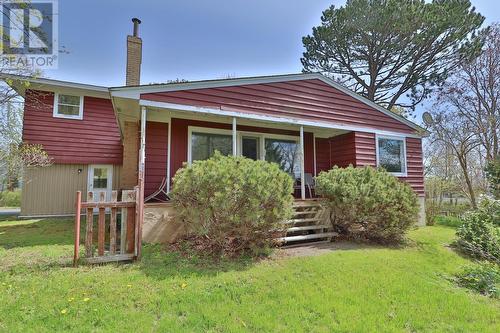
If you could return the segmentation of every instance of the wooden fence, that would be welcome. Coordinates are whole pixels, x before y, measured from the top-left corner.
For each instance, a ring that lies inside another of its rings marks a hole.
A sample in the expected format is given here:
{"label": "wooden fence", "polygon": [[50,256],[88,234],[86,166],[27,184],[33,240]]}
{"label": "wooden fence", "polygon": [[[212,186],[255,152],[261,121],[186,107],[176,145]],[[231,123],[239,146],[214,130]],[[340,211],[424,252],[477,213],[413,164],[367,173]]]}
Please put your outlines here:
{"label": "wooden fence", "polygon": [[[87,202],[82,202],[82,195],[81,191],[77,191],[75,223],[74,266],[77,266],[80,259],[80,242],[81,214],[84,209],[86,213],[85,234],[85,251],[82,261],[89,263],[101,263],[117,261],[136,260],[140,255],[141,240],[140,237],[141,233],[137,207],[141,206],[138,204],[139,195],[138,187],[133,190],[122,190],[121,201],[118,201],[118,191],[112,191],[110,202],[106,200],[106,192],[87,192]],[[95,247],[94,222],[94,216],[97,212],[97,252]],[[106,216],[109,212],[109,222],[106,224]]]}

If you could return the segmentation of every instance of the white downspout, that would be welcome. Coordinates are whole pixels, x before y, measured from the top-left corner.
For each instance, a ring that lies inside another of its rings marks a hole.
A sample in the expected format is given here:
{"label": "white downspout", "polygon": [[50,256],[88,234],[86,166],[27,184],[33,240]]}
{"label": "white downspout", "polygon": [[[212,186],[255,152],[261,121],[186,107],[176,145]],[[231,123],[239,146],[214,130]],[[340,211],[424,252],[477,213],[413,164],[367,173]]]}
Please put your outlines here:
{"label": "white downspout", "polygon": [[237,156],[237,122],[236,117],[233,117],[232,120],[232,142],[233,152],[233,156]]}
{"label": "white downspout", "polygon": [[166,174],[167,179],[166,192],[170,194],[170,184],[171,182],[170,171],[171,165],[170,167],[171,161],[171,130],[172,128],[171,123],[172,119],[173,118],[169,117],[168,124],[168,131],[167,135],[168,139],[167,152],[167,176]]}
{"label": "white downspout", "polygon": [[301,199],[305,201],[305,181],[304,164],[305,166],[304,157],[304,129],[302,125],[300,128],[300,151],[301,177]]}

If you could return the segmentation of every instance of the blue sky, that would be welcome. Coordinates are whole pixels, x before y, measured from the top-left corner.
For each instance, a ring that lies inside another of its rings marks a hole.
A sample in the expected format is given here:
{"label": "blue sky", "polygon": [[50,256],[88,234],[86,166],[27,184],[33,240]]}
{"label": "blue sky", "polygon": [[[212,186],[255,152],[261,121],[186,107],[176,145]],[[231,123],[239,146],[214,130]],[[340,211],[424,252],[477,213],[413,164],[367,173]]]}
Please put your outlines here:
{"label": "blue sky", "polygon": [[[126,36],[132,32],[131,17],[141,18],[140,35],[143,41],[142,83],[161,82],[178,78],[192,80],[219,78],[227,76],[247,76],[292,73],[301,72],[300,60],[303,50],[301,38],[311,32],[312,27],[319,24],[322,11],[332,4],[343,5],[345,0],[172,0],[165,1],[84,0],[59,0],[59,41],[70,53],[60,55],[59,69],[45,72],[46,76],[57,79],[109,86],[123,85],[125,80]],[[492,0],[472,0],[478,11],[487,17],[487,24],[500,20],[500,2]]]}

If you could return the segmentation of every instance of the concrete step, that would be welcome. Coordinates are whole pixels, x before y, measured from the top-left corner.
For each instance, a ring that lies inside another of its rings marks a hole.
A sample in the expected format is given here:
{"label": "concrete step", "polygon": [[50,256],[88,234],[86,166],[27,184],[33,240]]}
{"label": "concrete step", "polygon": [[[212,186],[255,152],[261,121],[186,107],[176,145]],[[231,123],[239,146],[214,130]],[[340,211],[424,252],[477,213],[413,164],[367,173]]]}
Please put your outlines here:
{"label": "concrete step", "polygon": [[291,242],[309,240],[320,239],[333,237],[338,235],[337,233],[333,232],[325,232],[327,233],[322,233],[306,235],[294,236],[290,236],[282,237],[277,239],[278,241],[286,243]]}
{"label": "concrete step", "polygon": [[302,223],[319,222],[320,220],[321,219],[313,218],[304,218],[300,219],[294,219],[286,221],[285,223],[288,224]]}
{"label": "concrete step", "polygon": [[306,226],[292,227],[287,229],[287,232],[294,232],[303,231],[314,230],[327,229],[332,227],[328,225],[308,225],[310,226]]}

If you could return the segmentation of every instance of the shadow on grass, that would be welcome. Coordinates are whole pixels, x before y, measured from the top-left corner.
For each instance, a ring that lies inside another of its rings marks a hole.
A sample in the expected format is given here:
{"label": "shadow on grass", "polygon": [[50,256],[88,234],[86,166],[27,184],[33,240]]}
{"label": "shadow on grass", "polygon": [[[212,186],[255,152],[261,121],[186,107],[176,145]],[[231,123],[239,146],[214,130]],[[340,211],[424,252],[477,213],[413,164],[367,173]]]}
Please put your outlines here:
{"label": "shadow on grass", "polygon": [[164,245],[158,244],[145,244],[143,247],[143,255],[141,260],[138,265],[145,275],[161,280],[175,276],[185,278],[203,276],[213,276],[223,272],[236,271],[242,271],[248,269],[262,259],[249,256],[242,256],[235,258],[223,258],[217,259],[207,256],[201,256],[194,253],[177,252],[166,249]]}
{"label": "shadow on grass", "polygon": [[0,222],[0,247],[6,249],[10,249],[18,247],[29,247],[41,245],[69,245],[73,244],[73,221],[66,219],[43,219],[39,220],[30,220],[4,221]]}

